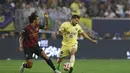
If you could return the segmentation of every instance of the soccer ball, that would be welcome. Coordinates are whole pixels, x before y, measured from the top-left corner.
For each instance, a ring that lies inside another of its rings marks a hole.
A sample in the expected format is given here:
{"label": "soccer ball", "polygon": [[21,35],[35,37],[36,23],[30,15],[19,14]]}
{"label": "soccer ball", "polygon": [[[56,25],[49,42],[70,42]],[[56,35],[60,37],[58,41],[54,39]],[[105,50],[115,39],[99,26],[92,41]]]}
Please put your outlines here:
{"label": "soccer ball", "polygon": [[67,71],[70,69],[70,64],[71,63],[68,62],[64,63],[63,68],[66,72]]}

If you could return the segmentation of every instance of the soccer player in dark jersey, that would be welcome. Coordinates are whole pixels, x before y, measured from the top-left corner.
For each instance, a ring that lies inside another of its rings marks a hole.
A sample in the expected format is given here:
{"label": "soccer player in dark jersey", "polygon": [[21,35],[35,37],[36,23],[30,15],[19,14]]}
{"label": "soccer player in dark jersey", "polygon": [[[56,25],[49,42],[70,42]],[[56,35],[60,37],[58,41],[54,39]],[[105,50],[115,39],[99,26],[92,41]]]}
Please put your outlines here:
{"label": "soccer player in dark jersey", "polygon": [[[56,70],[56,69],[51,60],[51,58],[50,60],[42,49],[41,50],[38,44],[38,32],[41,27],[45,27],[43,26],[39,26],[40,19],[39,21],[37,14],[36,16],[36,12],[33,12],[28,18],[30,23],[27,25],[25,27],[20,33],[19,42],[19,50],[22,51],[23,49],[25,57],[25,62],[23,62],[21,67],[20,69],[20,73],[23,73],[24,69],[25,68],[29,68],[29,69],[31,68],[33,63],[32,61],[32,57],[33,53],[34,53],[46,61],[49,66],[53,69],[55,73],[61,73],[60,71]],[[45,14],[45,17],[48,22],[48,14]],[[48,27],[50,26],[47,21],[47,24],[45,26],[46,28],[50,28]]]}

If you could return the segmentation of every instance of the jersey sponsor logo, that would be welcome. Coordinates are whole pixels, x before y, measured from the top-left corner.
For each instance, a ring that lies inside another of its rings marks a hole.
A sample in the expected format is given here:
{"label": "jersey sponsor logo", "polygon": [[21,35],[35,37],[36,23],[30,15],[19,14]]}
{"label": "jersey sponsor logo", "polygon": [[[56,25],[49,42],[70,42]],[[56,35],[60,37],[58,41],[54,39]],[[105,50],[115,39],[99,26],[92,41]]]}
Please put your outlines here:
{"label": "jersey sponsor logo", "polygon": [[77,33],[73,32],[68,36],[71,38],[73,38],[74,34],[75,36],[76,34]]}
{"label": "jersey sponsor logo", "polygon": [[65,32],[68,34],[70,34],[70,32]]}

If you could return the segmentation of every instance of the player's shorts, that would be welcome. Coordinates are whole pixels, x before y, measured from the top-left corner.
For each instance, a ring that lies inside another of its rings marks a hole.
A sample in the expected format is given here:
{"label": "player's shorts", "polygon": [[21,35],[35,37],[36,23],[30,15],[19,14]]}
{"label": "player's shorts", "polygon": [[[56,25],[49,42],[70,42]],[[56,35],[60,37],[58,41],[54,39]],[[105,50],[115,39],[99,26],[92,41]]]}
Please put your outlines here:
{"label": "player's shorts", "polygon": [[40,49],[39,45],[37,44],[35,47],[31,48],[25,48],[24,46],[24,55],[26,60],[32,59],[33,53],[34,53],[39,56],[41,56],[41,52],[44,50]]}
{"label": "player's shorts", "polygon": [[63,45],[62,45],[59,56],[61,58],[68,56],[69,56],[73,48],[74,48],[76,52],[78,47],[77,44],[74,45],[69,45],[71,46]]}

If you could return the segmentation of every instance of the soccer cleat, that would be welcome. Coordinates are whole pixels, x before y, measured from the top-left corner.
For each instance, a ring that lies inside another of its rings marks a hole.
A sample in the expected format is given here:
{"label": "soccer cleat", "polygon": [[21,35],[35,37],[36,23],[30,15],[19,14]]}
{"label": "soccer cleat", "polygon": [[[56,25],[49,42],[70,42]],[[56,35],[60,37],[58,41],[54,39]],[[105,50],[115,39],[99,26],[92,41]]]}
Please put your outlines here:
{"label": "soccer cleat", "polygon": [[55,73],[62,73],[60,71],[56,70],[55,69]]}
{"label": "soccer cleat", "polygon": [[73,67],[70,67],[69,73],[72,73],[73,69]]}
{"label": "soccer cleat", "polygon": [[24,65],[23,67],[24,63],[25,62],[23,62],[20,68],[20,73],[23,73],[24,69]]}

